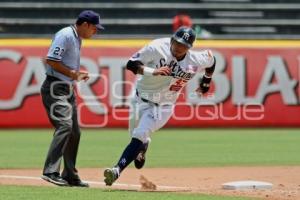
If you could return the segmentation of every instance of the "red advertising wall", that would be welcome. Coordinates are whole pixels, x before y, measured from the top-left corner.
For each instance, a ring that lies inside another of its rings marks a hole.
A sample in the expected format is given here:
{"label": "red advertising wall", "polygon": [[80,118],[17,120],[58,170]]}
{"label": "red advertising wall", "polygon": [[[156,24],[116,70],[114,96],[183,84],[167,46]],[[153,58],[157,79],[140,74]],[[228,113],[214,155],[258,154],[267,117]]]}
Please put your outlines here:
{"label": "red advertising wall", "polygon": [[[168,122],[167,127],[191,127],[258,126],[262,127],[269,126],[300,126],[299,88],[300,66],[300,59],[299,55],[300,45],[299,41],[283,41],[279,42],[263,41],[199,41],[194,49],[198,50],[210,48],[218,60],[212,87],[207,96],[200,97],[195,94],[198,76],[193,79],[181,94],[172,119]],[[129,41],[88,41],[82,49],[81,65],[92,75],[88,83],[79,83],[78,88],[78,106],[80,123],[84,127],[127,127],[129,98],[135,78],[130,72],[126,71],[124,67],[129,57],[148,41]],[[42,61],[48,50],[50,40],[28,40],[24,41],[14,40],[1,40],[0,45],[0,127],[50,127],[46,114],[42,105],[40,94],[40,86],[45,78],[45,67]]]}

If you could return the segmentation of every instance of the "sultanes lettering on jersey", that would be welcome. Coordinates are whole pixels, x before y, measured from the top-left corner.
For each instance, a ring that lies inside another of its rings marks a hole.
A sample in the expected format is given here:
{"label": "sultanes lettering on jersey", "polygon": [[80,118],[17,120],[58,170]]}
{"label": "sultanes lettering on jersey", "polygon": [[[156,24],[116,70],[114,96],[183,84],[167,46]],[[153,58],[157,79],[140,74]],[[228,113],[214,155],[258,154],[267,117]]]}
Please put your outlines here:
{"label": "sultanes lettering on jersey", "polygon": [[194,75],[197,71],[198,67],[196,66],[194,66],[188,65],[186,69],[184,70],[177,61],[173,60],[172,60],[168,63],[167,64],[165,58],[161,58],[159,62],[161,64],[157,65],[156,64],[156,68],[159,68],[165,66],[169,66],[172,72],[171,76],[175,78],[179,78],[187,80],[190,80]]}

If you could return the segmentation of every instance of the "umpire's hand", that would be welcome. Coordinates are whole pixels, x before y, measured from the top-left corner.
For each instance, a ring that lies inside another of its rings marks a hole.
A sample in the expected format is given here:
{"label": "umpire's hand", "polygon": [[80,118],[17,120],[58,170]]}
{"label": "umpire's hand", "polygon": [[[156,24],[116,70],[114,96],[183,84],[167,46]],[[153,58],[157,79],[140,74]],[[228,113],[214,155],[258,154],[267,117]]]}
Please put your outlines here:
{"label": "umpire's hand", "polygon": [[84,71],[77,71],[73,70],[72,69],[71,74],[72,79],[78,81],[78,82],[83,80],[86,81],[90,78],[89,77],[88,72]]}

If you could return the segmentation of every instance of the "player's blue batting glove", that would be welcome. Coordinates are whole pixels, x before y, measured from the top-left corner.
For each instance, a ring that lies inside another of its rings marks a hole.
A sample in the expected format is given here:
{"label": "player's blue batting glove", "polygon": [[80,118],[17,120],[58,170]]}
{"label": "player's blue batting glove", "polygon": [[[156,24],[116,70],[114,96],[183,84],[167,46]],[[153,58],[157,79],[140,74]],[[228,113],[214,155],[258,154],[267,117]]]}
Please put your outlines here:
{"label": "player's blue batting glove", "polygon": [[207,77],[205,74],[200,80],[200,85],[201,93],[203,94],[209,91],[210,85],[210,83],[212,79],[211,77]]}

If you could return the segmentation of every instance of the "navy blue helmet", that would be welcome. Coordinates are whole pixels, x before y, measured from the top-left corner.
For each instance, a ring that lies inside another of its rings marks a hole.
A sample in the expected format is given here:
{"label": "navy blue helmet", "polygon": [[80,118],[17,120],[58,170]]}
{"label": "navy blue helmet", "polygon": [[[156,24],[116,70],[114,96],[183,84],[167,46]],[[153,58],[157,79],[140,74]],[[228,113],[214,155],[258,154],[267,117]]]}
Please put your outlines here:
{"label": "navy blue helmet", "polygon": [[185,45],[190,48],[193,46],[193,42],[195,41],[196,37],[196,35],[193,29],[188,27],[183,26],[179,28],[178,28],[174,34],[173,33],[172,39],[173,39],[178,42]]}

